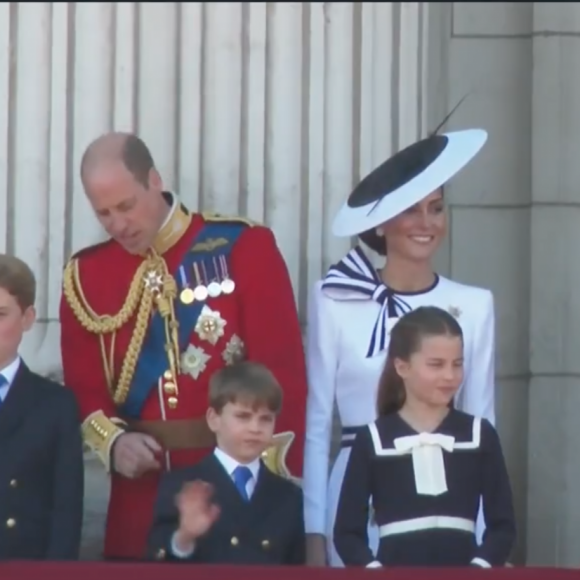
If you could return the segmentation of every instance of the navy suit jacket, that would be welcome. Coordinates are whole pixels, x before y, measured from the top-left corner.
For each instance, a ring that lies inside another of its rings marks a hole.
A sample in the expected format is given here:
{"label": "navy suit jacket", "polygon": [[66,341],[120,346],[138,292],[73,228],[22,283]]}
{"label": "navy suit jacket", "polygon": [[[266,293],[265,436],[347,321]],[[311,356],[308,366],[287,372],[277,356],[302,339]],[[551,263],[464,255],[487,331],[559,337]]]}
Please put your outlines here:
{"label": "navy suit jacket", "polygon": [[302,491],[297,485],[271,472],[264,464],[260,465],[256,486],[249,502],[242,499],[231,478],[213,453],[196,465],[164,474],[160,485],[148,547],[149,557],[159,560],[176,561],[171,552],[171,539],[179,524],[179,515],[175,503],[175,497],[187,481],[203,480],[214,486],[214,500],[221,508],[219,518],[207,534],[198,540],[194,554],[184,562],[210,564],[285,565],[305,565],[305,541]]}
{"label": "navy suit jacket", "polygon": [[0,406],[0,559],[73,560],[79,557],[83,512],[84,478],[83,448],[77,403],[71,391],[34,373],[22,362],[4,401]]}

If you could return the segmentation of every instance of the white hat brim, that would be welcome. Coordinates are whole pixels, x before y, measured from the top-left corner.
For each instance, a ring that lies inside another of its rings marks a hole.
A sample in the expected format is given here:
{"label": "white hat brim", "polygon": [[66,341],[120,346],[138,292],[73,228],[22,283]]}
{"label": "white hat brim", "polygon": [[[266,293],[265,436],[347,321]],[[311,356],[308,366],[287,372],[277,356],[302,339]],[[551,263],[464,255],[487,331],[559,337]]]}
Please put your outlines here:
{"label": "white hat brim", "polygon": [[419,202],[446,183],[476,156],[486,142],[488,135],[486,131],[481,129],[471,129],[443,134],[449,141],[438,157],[418,175],[397,189],[383,196],[380,201],[376,201],[357,207],[350,207],[346,201],[341,207],[334,220],[332,228],[333,235],[340,237],[354,236],[372,229],[388,221]]}

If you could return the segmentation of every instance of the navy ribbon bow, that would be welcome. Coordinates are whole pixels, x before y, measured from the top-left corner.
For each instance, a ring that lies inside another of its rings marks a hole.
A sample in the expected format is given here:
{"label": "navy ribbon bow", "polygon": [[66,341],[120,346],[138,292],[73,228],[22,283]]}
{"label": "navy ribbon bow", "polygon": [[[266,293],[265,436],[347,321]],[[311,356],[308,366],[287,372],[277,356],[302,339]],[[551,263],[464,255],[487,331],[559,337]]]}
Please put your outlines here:
{"label": "navy ribbon bow", "polygon": [[330,267],[322,285],[324,292],[332,298],[338,300],[371,299],[377,302],[381,307],[373,329],[369,346],[367,351],[366,358],[370,358],[386,350],[389,333],[388,326],[388,318],[397,318],[412,310],[411,306],[386,286],[369,260],[360,247],[356,247],[347,254],[342,260]]}

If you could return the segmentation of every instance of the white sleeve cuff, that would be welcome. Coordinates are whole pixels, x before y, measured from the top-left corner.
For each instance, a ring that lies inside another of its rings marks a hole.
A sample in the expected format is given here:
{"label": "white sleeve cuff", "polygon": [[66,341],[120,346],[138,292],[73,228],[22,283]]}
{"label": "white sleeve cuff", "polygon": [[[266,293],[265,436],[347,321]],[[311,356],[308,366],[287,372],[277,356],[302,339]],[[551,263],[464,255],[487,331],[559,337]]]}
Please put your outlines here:
{"label": "white sleeve cuff", "polygon": [[366,564],[366,568],[382,568],[382,564],[378,561],[377,560],[370,562],[367,566]]}
{"label": "white sleeve cuff", "polygon": [[180,550],[176,545],[176,531],[172,536],[170,546],[172,554],[177,558],[182,559],[186,559],[192,556],[195,550],[195,544],[193,544],[191,550],[187,551]]}
{"label": "white sleeve cuff", "polygon": [[471,564],[477,566],[484,568],[490,568],[492,567],[490,563],[483,559],[481,558],[477,557],[472,559]]}

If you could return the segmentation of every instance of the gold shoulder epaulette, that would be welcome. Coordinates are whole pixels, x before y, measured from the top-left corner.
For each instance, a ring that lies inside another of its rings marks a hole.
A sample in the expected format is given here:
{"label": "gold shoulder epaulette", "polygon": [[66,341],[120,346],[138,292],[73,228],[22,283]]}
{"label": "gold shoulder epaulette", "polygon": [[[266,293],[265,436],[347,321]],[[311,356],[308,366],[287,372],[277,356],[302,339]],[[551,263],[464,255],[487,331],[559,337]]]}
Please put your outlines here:
{"label": "gold shoulder epaulette", "polygon": [[250,227],[258,226],[263,225],[258,222],[246,217],[240,216],[228,216],[216,213],[208,212],[202,212],[202,216],[205,221],[216,222],[223,222],[242,223]]}

